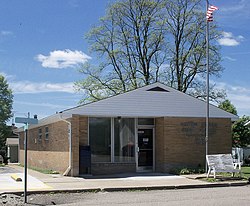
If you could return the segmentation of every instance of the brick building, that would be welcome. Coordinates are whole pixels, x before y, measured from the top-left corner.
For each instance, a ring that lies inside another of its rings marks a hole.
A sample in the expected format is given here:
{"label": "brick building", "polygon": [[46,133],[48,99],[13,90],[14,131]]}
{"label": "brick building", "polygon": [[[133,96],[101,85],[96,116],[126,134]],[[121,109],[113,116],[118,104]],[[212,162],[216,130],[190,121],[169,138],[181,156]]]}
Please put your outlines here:
{"label": "brick building", "polygon": [[[77,176],[83,174],[90,173],[94,175],[99,174],[109,174],[129,172],[168,172],[175,168],[204,166],[205,162],[205,127],[206,103],[176,90],[159,83],[155,83],[129,92],[66,110],[43,119],[39,121],[38,125],[30,126],[28,132],[28,165],[39,168],[56,170],[66,175]],[[210,117],[209,130],[208,153],[231,153],[231,122],[239,118],[232,114],[226,112],[210,104]],[[19,128],[20,140],[20,162],[23,163],[23,152],[24,132]]]}

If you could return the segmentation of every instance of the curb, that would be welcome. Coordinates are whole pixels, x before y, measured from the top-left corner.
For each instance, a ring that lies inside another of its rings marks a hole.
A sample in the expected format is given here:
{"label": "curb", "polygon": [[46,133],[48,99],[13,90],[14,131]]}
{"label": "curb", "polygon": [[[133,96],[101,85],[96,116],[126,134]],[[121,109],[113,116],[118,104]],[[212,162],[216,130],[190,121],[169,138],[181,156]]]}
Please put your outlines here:
{"label": "curb", "polygon": [[239,183],[214,183],[210,184],[192,185],[184,185],[166,186],[152,186],[146,187],[148,186],[142,187],[132,187],[110,188],[104,188],[100,191],[111,192],[128,191],[146,190],[150,191],[151,190],[168,190],[185,189],[189,189],[206,188],[224,187],[232,187],[241,186],[245,186],[249,184],[248,182],[241,182]]}
{"label": "curb", "polygon": [[[66,189],[58,190],[60,189],[52,190],[41,190],[27,191],[27,195],[36,194],[44,194],[49,193],[51,194],[56,193],[54,194],[59,193],[73,193],[90,192],[100,192],[103,190],[99,188],[95,188],[93,189]],[[10,192],[0,192],[1,195],[8,194],[13,194],[21,196],[24,194],[24,191],[18,191],[12,192],[8,191]]]}
{"label": "curb", "polygon": [[[103,188],[83,189],[65,189],[59,190],[61,189],[53,190],[41,190],[27,191],[28,195],[35,194],[41,194],[52,193],[50,194],[57,193],[71,193],[92,192],[118,192],[135,191],[146,190],[144,191],[161,190],[167,190],[188,189],[208,188],[225,187],[231,187],[244,186],[249,185],[249,182],[238,182],[232,183],[234,182],[230,183],[213,183],[209,184],[193,185],[185,185],[165,186],[145,186],[139,187],[141,186],[133,187],[117,187],[111,188],[113,187],[107,188]],[[16,192],[4,192],[0,193],[1,195],[6,194],[8,194],[23,195],[23,191],[20,191]]]}

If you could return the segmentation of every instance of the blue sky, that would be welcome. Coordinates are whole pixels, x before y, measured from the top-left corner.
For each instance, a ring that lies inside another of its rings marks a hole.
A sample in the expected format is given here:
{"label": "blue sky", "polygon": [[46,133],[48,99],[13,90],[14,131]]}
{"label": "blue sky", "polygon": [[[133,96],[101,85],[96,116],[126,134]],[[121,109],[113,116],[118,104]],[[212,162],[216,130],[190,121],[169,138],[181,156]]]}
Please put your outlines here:
{"label": "blue sky", "polygon": [[[37,114],[40,119],[61,110],[75,106],[81,98],[83,94],[75,93],[72,83],[83,78],[77,71],[78,65],[87,61],[95,61],[95,57],[90,54],[88,50],[88,44],[83,35],[94,25],[98,23],[98,19],[104,15],[106,7],[113,0],[17,0],[9,0],[0,2],[0,73],[6,77],[14,93],[14,101],[13,110],[16,116],[23,116],[29,112],[33,115]],[[222,65],[226,68],[220,79],[212,79],[218,87],[226,90],[227,96],[236,107],[240,116],[245,115],[250,115],[250,66],[249,62],[250,50],[250,29],[249,25],[250,17],[250,0],[211,0],[210,3],[220,8],[214,16],[223,34],[223,38],[216,42],[222,46],[222,54],[223,60]]]}

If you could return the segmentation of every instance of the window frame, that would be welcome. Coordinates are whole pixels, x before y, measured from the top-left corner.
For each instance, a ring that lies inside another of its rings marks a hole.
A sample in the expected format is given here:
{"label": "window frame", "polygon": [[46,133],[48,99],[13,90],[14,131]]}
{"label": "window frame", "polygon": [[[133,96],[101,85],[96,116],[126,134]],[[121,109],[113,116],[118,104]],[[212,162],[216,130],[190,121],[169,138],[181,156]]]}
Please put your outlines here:
{"label": "window frame", "polygon": [[[95,116],[91,117],[88,117],[88,144],[90,145],[91,140],[90,139],[90,118],[110,118],[110,125],[111,133],[110,131],[111,139],[111,146],[110,157],[110,161],[102,162],[93,162],[96,163],[106,163],[123,164],[133,163],[131,164],[136,164],[136,147],[134,147],[135,158],[134,156],[135,161],[125,161],[123,162],[115,161],[115,118],[118,118],[116,117],[102,117]],[[137,124],[138,126],[137,120],[138,122],[137,118],[133,117],[124,117],[124,119],[126,118],[130,118],[134,119],[134,132],[135,144],[136,146],[137,136]]]}
{"label": "window frame", "polygon": [[45,128],[45,140],[48,141],[49,139],[49,127],[47,125]]}
{"label": "window frame", "polygon": [[41,142],[42,140],[42,128],[38,128],[38,141]]}

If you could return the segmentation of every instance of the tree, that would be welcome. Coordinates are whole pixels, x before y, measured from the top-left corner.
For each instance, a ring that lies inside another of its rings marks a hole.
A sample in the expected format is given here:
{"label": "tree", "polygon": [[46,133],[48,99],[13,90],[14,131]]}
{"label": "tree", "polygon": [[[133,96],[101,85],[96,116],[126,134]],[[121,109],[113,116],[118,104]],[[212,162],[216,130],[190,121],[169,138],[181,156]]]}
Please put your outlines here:
{"label": "tree", "polygon": [[[204,1],[196,0],[167,0],[165,3],[167,31],[167,38],[171,40],[167,51],[170,56],[169,67],[165,81],[171,86],[183,92],[199,98],[204,99],[206,95],[204,91],[206,87],[205,77],[206,73],[206,23],[204,20],[204,15],[201,3]],[[209,69],[210,75],[214,75],[219,76],[221,71],[223,70],[219,63],[221,60],[221,56],[219,52],[219,48],[214,41],[220,36],[214,23],[210,25],[210,67]],[[214,86],[211,86],[210,98],[212,99],[223,98],[226,96],[223,92],[214,90]]]}
{"label": "tree", "polygon": [[91,50],[99,55],[103,63],[96,67],[92,65],[86,65],[79,71],[87,76],[84,80],[76,84],[79,89],[87,89],[88,95],[93,100],[97,100],[107,96],[118,94],[140,86],[154,82],[158,79],[160,68],[166,57],[161,51],[165,48],[164,35],[164,23],[162,15],[161,4],[162,0],[157,0],[153,1],[147,0],[127,0],[115,3],[108,8],[106,16],[100,19],[100,26],[96,26],[88,33],[87,38],[91,45]]}
{"label": "tree", "polygon": [[222,102],[218,105],[218,108],[223,109],[223,110],[235,115],[237,115],[237,111],[235,106],[229,101],[231,100],[226,100]]}
{"label": "tree", "polygon": [[250,127],[245,124],[250,121],[250,117],[248,116],[242,116],[238,121],[233,124],[232,128],[233,138],[233,142],[232,142],[234,147],[244,147],[250,144]]}
{"label": "tree", "polygon": [[9,89],[9,86],[7,82],[3,76],[1,74],[0,76],[0,151],[5,151],[6,149],[6,148],[5,144],[7,135],[10,134],[10,130],[8,126],[6,125],[7,121],[11,118],[12,114],[12,110],[13,96],[11,89]]}
{"label": "tree", "polygon": [[[173,87],[183,92],[186,92],[204,98],[205,94],[200,94],[200,89],[204,84],[203,78],[205,74],[205,12],[201,8],[201,0],[120,0],[109,7],[105,16],[101,18],[99,26],[94,26],[86,36],[91,46],[91,51],[97,54],[102,63],[96,66],[89,64],[84,65],[80,71],[84,75],[84,79],[76,83],[76,89],[86,91],[86,96],[85,100],[98,100],[105,97],[125,92],[132,89],[158,81]],[[219,64],[220,59],[219,48],[214,44],[214,40],[218,35],[215,25],[211,29],[211,39],[210,43],[211,59],[210,75],[219,75],[223,68]]]}

